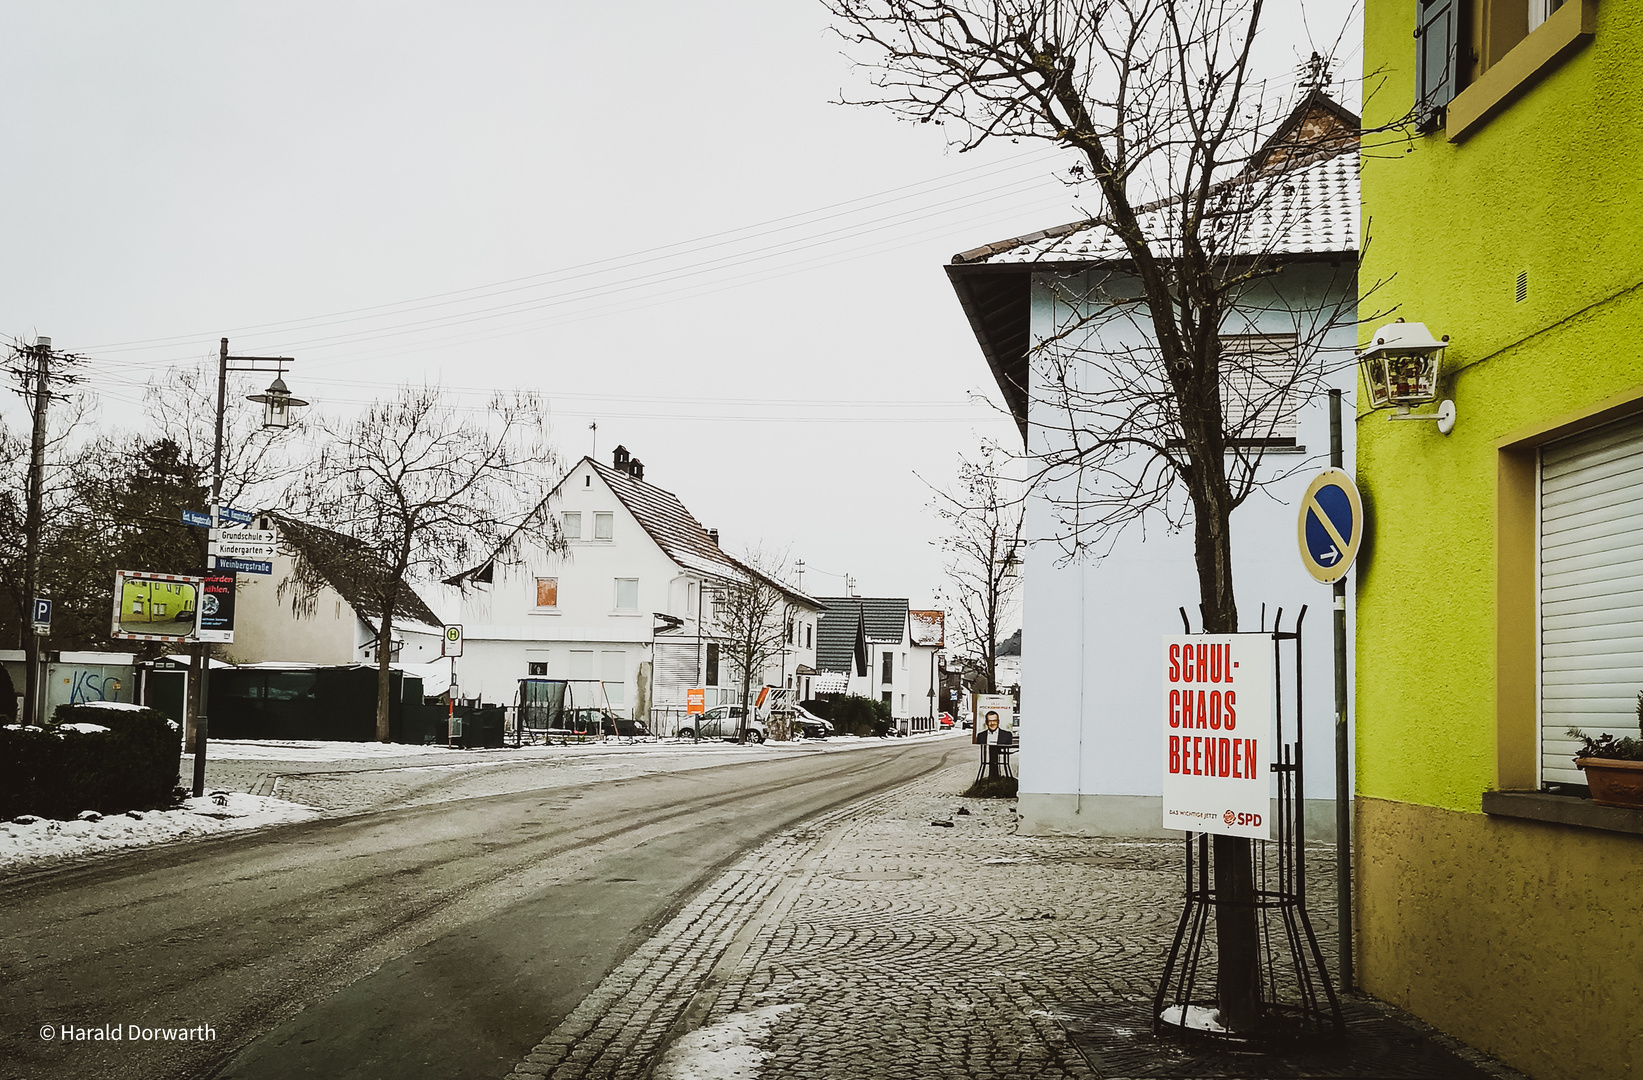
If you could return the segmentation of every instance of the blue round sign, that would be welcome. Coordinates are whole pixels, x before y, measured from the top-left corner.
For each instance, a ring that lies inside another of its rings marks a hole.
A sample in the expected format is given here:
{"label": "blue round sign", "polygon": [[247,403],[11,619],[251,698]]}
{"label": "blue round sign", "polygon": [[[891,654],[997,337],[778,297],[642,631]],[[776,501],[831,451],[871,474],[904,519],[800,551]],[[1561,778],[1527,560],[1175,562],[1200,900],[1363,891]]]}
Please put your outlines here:
{"label": "blue round sign", "polygon": [[1323,583],[1334,583],[1346,574],[1361,544],[1364,528],[1364,516],[1360,496],[1350,476],[1341,470],[1332,468],[1321,473],[1313,479],[1302,500],[1298,523],[1298,540],[1303,565],[1313,578]]}

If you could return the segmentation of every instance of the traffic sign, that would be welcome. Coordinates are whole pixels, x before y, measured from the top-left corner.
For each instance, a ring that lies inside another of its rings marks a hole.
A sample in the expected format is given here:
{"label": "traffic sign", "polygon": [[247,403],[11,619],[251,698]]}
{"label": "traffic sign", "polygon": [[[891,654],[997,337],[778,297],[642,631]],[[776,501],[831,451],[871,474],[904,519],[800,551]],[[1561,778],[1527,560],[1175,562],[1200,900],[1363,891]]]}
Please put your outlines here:
{"label": "traffic sign", "polygon": [[1314,478],[1303,497],[1298,522],[1298,540],[1303,565],[1311,576],[1323,583],[1332,583],[1345,576],[1361,545],[1365,521],[1360,495],[1351,477],[1342,470],[1331,468]]}
{"label": "traffic sign", "polygon": [[227,557],[217,556],[215,560],[215,569],[219,571],[228,571],[266,575],[272,575],[273,567],[270,561],[244,559],[235,557]]}
{"label": "traffic sign", "polygon": [[463,630],[460,624],[445,626],[443,632],[442,657],[458,657],[462,656],[463,636]]}
{"label": "traffic sign", "polygon": [[212,522],[209,514],[185,509],[181,512],[183,522],[192,526],[211,528]]}
{"label": "traffic sign", "polygon": [[252,513],[230,507],[218,507],[218,516],[220,521],[241,524],[248,524],[252,521],[254,516]]}
{"label": "traffic sign", "polygon": [[277,533],[272,530],[255,530],[247,529],[231,530],[215,528],[210,531],[208,549],[211,554],[243,559],[271,560],[275,556]]}
{"label": "traffic sign", "polygon": [[52,599],[36,597],[33,601],[32,612],[33,630],[38,634],[49,634],[53,603]]}

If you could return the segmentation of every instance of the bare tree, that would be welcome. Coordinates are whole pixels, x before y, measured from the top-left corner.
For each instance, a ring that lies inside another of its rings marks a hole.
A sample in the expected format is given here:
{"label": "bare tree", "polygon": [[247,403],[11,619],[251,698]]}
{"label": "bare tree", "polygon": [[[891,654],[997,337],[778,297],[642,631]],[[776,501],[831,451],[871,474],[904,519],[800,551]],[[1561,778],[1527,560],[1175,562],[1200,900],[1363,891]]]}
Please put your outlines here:
{"label": "bare tree", "polygon": [[738,742],[746,741],[753,709],[752,693],[755,678],[762,681],[767,666],[784,650],[791,609],[789,598],[777,579],[787,569],[787,557],[755,549],[743,556],[744,575],[722,578],[713,585],[713,632],[739,684],[744,713],[738,726]]}
{"label": "bare tree", "polygon": [[977,657],[987,693],[997,691],[997,651],[1003,628],[1013,611],[1021,579],[1019,573],[1023,549],[1024,504],[1018,489],[1001,475],[1000,450],[993,444],[982,444],[977,461],[961,461],[957,488],[938,493],[934,508],[945,529],[940,540],[949,587],[943,598],[959,648]]}
{"label": "bare tree", "polygon": [[[824,0],[877,89],[869,101],[912,121],[940,123],[965,150],[993,138],[1046,140],[1078,155],[1071,177],[1093,188],[1100,210],[1093,220],[1118,272],[1073,284],[1080,294],[1060,297],[1056,333],[1034,347],[1051,369],[1049,408],[1062,414],[1041,449],[1038,479],[1071,476],[1073,495],[1061,504],[1064,542],[1074,549],[1159,510],[1193,531],[1202,628],[1207,633],[1235,633],[1239,624],[1233,581],[1230,514],[1256,487],[1263,440],[1245,429],[1276,423],[1289,403],[1318,384],[1321,329],[1351,315],[1348,299],[1296,344],[1285,369],[1248,362],[1225,344],[1251,303],[1270,304],[1263,291],[1285,263],[1292,209],[1284,172],[1340,145],[1335,134],[1316,141],[1303,125],[1280,147],[1269,142],[1292,111],[1258,79],[1252,60],[1263,13],[1263,0]],[[1232,1030],[1252,1030],[1262,1019],[1251,843],[1240,838],[1216,836],[1217,997],[1221,1022]],[[1137,333],[1096,335],[1103,320],[1125,320]]]}
{"label": "bare tree", "polygon": [[378,680],[376,730],[379,741],[390,741],[390,672],[394,618],[408,603],[413,582],[437,580],[492,560],[508,565],[528,550],[564,551],[566,547],[546,500],[562,469],[547,440],[541,404],[533,395],[495,396],[484,414],[467,418],[442,403],[437,388],[405,388],[393,400],[376,403],[353,422],[319,424],[327,440],[290,492],[295,516],[328,526],[308,529],[295,561],[298,597],[312,597],[326,581],[343,574],[357,594],[367,599],[376,625]]}

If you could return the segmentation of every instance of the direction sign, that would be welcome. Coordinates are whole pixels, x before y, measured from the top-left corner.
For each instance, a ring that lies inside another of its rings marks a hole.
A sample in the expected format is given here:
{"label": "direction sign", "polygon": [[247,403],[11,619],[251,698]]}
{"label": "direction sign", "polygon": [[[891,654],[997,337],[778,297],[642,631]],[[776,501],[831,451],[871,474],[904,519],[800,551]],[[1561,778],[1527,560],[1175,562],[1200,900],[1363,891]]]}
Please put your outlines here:
{"label": "direction sign", "polygon": [[33,630],[38,634],[49,634],[53,603],[52,599],[36,597],[33,601],[32,610]]}
{"label": "direction sign", "polygon": [[209,531],[209,552],[220,557],[224,556],[243,559],[271,560],[275,554],[277,533],[272,530],[253,530],[249,529],[231,530],[216,528]]}
{"label": "direction sign", "polygon": [[272,563],[268,561],[243,559],[235,557],[219,557],[215,559],[216,564],[215,569],[221,571],[228,571],[266,575],[271,575],[273,571]]}
{"label": "direction sign", "polygon": [[1345,576],[1360,547],[1364,531],[1364,514],[1359,493],[1350,476],[1341,470],[1331,468],[1314,478],[1303,497],[1298,522],[1298,540],[1302,562],[1308,573],[1319,582],[1332,583]]}
{"label": "direction sign", "polygon": [[446,625],[443,630],[442,657],[458,657],[462,656],[463,636],[463,630],[460,624]]}
{"label": "direction sign", "polygon": [[218,513],[219,519],[224,522],[228,522],[240,524],[248,524],[252,521],[254,516],[252,513],[230,507],[218,507]]}
{"label": "direction sign", "polygon": [[210,514],[183,509],[181,513],[183,522],[192,526],[211,528],[212,523]]}

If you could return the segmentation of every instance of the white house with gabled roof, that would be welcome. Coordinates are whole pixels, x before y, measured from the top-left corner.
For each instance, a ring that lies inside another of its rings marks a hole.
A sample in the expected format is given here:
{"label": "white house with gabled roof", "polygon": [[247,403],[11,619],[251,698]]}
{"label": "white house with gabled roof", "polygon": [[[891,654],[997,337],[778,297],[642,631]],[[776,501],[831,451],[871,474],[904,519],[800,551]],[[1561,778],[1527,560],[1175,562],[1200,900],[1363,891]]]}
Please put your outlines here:
{"label": "white house with gabled roof", "polygon": [[643,463],[618,446],[609,466],[582,457],[548,497],[568,546],[564,553],[535,550],[512,564],[497,562],[465,572],[448,582],[460,587],[465,651],[457,666],[461,695],[512,705],[521,678],[601,679],[611,706],[618,714],[643,719],[653,706],[685,706],[685,689],[705,686],[713,697],[728,701],[738,682],[715,634],[712,601],[716,586],[757,578],[781,592],[786,645],[763,671],[763,683],[792,689],[801,667],[815,669],[815,625],[821,604],[722,551],[716,531],[705,528],[674,494],[645,481]]}
{"label": "white house with gabled roof", "polygon": [[[1182,610],[1197,624],[1198,591],[1191,524],[1175,529],[1133,527],[1069,554],[1058,540],[1068,508],[1080,506],[1082,477],[1063,474],[1037,484],[1026,501],[1028,552],[1024,574],[1018,812],[1023,833],[1179,836],[1163,829],[1159,655],[1163,636],[1183,633]],[[1273,373],[1272,386],[1295,383],[1301,329],[1323,326],[1324,384],[1341,389],[1351,410],[1357,327],[1331,315],[1354,310],[1358,244],[1358,118],[1314,90],[1250,163],[1251,172],[1229,184],[1275,185],[1275,197],[1235,231],[1229,265],[1258,252],[1273,257],[1273,272],[1250,285],[1222,331],[1223,350],[1248,356],[1238,370]],[[1083,425],[1080,398],[1057,389],[1058,365],[1080,349],[1095,357],[1147,352],[1151,323],[1123,314],[1140,309],[1127,252],[1108,220],[1090,219],[1000,241],[954,256],[946,271],[1031,457],[1066,448]],[[1297,510],[1311,476],[1329,464],[1328,396],[1280,398],[1282,409],[1247,412],[1243,430],[1256,433],[1228,451],[1256,462],[1263,488],[1232,514],[1234,577],[1242,630],[1270,627],[1281,608],[1290,631],[1303,604],[1311,606],[1305,625],[1306,795],[1309,801],[1333,799],[1334,698],[1329,593],[1303,572],[1296,546]],[[1168,236],[1175,203],[1158,203],[1141,212],[1146,235]],[[1333,824],[1333,808],[1320,802],[1308,807],[1308,830],[1324,834]],[[1352,469],[1353,429],[1349,410],[1344,439],[1347,470]],[[1237,402],[1240,388],[1229,383],[1222,402]]]}

